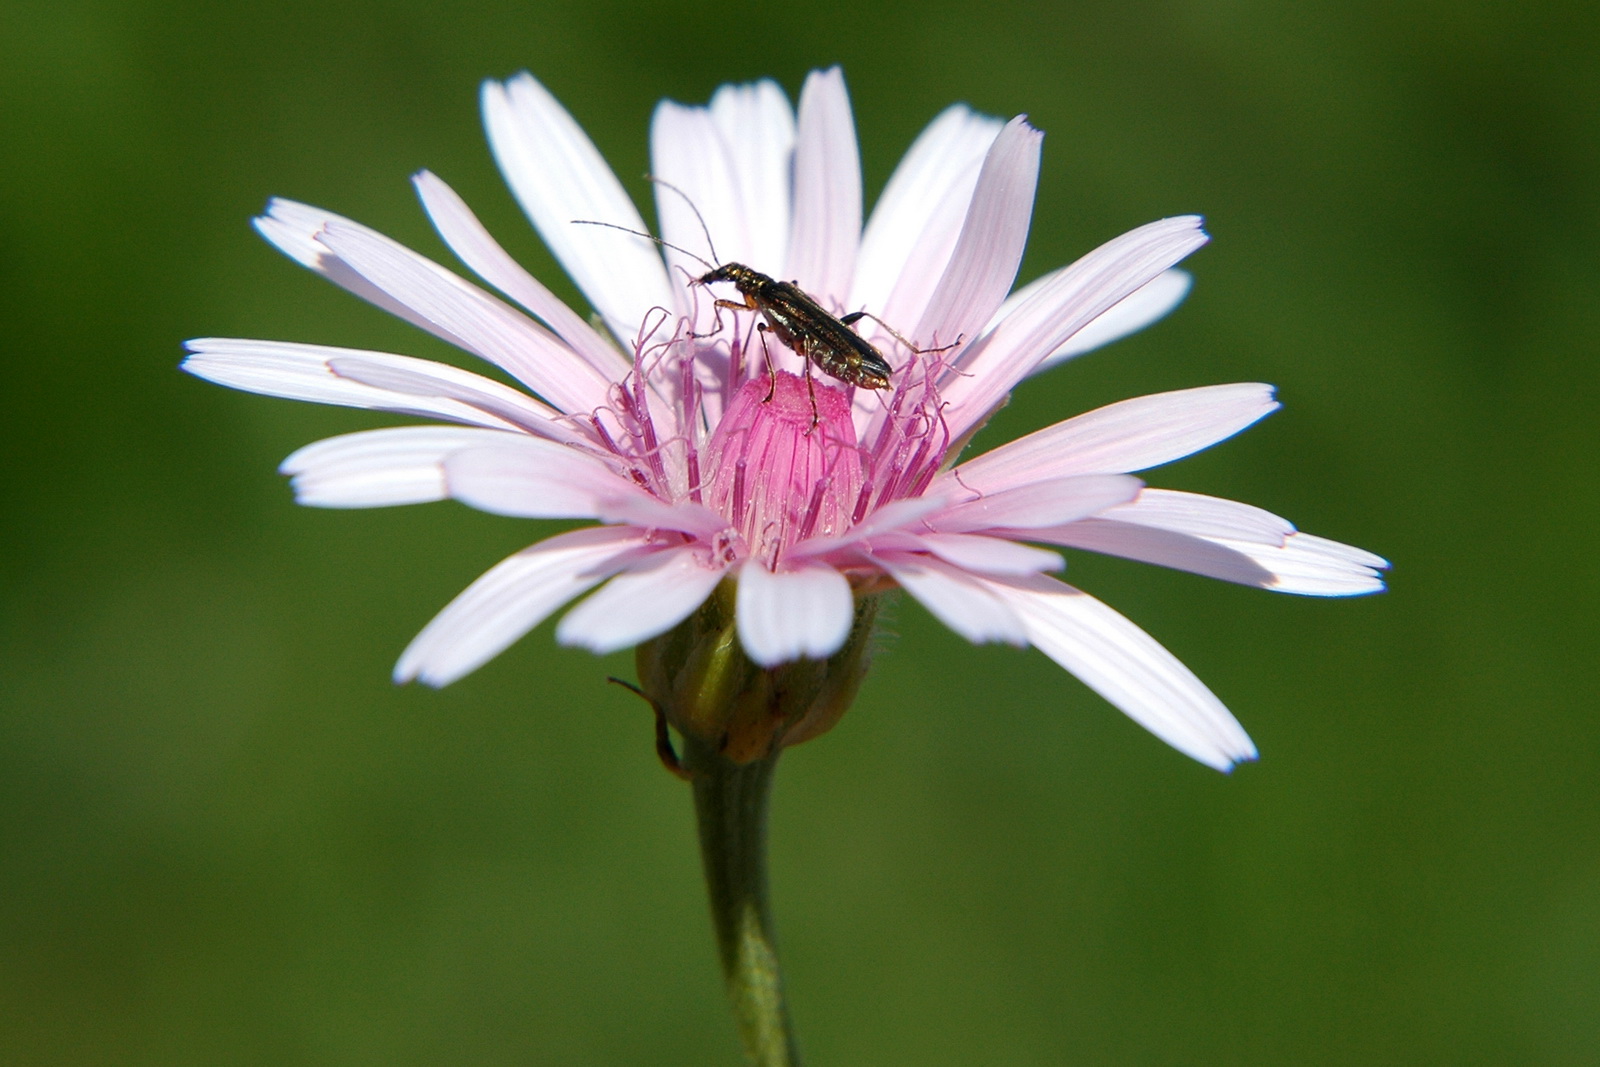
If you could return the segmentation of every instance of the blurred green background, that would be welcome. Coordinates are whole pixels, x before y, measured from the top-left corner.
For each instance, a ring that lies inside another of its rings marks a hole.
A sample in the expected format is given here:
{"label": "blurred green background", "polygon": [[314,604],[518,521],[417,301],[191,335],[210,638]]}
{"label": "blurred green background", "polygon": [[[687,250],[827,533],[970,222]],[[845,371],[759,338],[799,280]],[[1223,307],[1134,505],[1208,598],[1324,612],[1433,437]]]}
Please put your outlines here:
{"label": "blurred green background", "polygon": [[1167,750],[1038,654],[968,646],[904,602],[858,705],[834,733],[785,757],[774,811],[774,881],[795,1017],[812,1065],[1600,1063],[1600,712],[1595,695],[1596,514],[1600,36],[1593,4],[1199,2],[1038,4],[425,3],[10,0],[0,8],[0,315],[5,355],[0,584],[0,1063],[34,1065],[735,1064],[705,912],[686,789],[655,764],[647,712],[604,678],[632,664],[555,647],[548,626],[445,692],[390,686],[389,667],[414,632],[477,573],[550,530],[445,504],[361,513],[297,509],[273,467],[301,443],[394,420],[228,392],[176,372],[182,338],[207,335],[285,338],[442,356],[446,349],[300,270],[253,235],[246,221],[274,193],[332,208],[442,256],[405,179],[425,165],[455,185],[514,254],[575,299],[497,178],[479,130],[477,83],[529,68],[567,104],[642,200],[649,110],[661,96],[702,103],[719,83],[772,75],[793,95],[810,67],[843,63],[856,106],[870,198],[924,122],[955,99],[1002,117],[1025,111],[1048,135],[1025,281],[1136,224],[1177,212],[1205,212],[1215,243],[1190,261],[1196,291],[1167,323],[1028,384],[991,430],[990,442],[1127,395],[1233,380],[1276,382],[1287,410],[1228,444],[1156,474],[1157,483],[1239,497],[1396,561],[1392,592],[1355,602],[1301,600],[1076,554],[1069,573],[1173,648],[1230,705],[1261,746],[1263,761],[1224,778]]}

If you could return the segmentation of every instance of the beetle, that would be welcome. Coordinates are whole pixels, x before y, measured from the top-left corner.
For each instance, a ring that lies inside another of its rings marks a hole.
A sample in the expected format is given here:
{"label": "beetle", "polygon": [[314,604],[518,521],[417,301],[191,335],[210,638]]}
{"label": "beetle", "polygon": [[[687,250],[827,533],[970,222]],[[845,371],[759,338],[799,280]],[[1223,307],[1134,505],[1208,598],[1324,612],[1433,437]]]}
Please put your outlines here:
{"label": "beetle", "polygon": [[[733,284],[743,300],[715,299],[715,308],[757,312],[770,381],[766,400],[770,402],[776,387],[776,372],[763,340],[768,330],[804,360],[808,391],[812,401],[812,429],[819,420],[811,371],[813,364],[829,376],[853,386],[875,390],[889,389],[893,370],[879,350],[849,327],[866,317],[881,325],[914,352],[923,352],[864,310],[836,317],[792,281],[779,281],[744,264],[730,261],[716,265],[698,255],[658,237],[612,223],[589,220],[571,220],[576,224],[602,226],[627,232],[687,255],[709,268],[705,274],[691,280],[691,285]],[[703,218],[690,201],[713,254],[717,255]],[[658,178],[649,179],[687,199],[683,191]]]}
{"label": "beetle", "polygon": [[836,318],[793,282],[782,282],[735,261],[720,265],[695,280],[692,284],[707,285],[723,282],[732,283],[743,298],[742,302],[718,298],[715,307],[757,311],[763,318],[757,329],[772,331],[780,341],[805,359],[808,373],[813,364],[827,375],[851,385],[876,390],[889,388],[892,369],[877,348],[849,327],[867,315],[860,311]]}

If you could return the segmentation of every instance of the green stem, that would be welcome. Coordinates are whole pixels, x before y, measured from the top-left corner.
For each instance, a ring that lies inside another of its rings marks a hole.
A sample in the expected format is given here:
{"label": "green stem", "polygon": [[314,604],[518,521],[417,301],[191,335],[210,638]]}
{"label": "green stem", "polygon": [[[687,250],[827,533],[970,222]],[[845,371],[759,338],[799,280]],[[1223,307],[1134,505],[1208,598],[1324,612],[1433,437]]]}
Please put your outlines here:
{"label": "green stem", "polygon": [[726,985],[750,1062],[757,1067],[799,1067],[800,1061],[785,1005],[767,890],[766,863],[766,815],[777,753],[741,765],[727,759],[706,744],[685,736],[683,761],[692,778],[703,862]]}

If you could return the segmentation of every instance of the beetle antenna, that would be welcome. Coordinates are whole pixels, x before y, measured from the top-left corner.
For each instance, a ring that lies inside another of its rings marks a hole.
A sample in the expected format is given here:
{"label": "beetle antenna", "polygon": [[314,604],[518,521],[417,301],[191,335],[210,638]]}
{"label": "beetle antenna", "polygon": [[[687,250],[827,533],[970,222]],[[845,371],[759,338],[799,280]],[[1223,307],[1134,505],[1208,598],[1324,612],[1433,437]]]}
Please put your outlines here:
{"label": "beetle antenna", "polygon": [[646,180],[659,185],[675,193],[681,197],[694,214],[703,232],[713,259],[719,264],[723,262],[715,249],[707,224],[695,203],[682,189],[663,179],[646,173]]}
{"label": "beetle antenna", "polygon": [[571,224],[586,225],[591,225],[619,230],[651,241],[665,247],[689,256],[701,263],[711,270],[715,270],[716,266],[698,255],[677,245],[673,244],[653,235],[616,224],[601,221],[576,219],[570,220]]}

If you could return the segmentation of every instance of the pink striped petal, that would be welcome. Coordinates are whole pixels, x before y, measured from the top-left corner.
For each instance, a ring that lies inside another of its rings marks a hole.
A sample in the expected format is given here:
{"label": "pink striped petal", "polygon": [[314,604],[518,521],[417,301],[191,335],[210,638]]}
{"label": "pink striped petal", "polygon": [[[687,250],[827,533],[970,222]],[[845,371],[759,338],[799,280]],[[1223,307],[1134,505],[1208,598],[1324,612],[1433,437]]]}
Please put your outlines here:
{"label": "pink striped petal", "polygon": [[[391,354],[317,345],[230,338],[202,338],[185,342],[190,353],[182,363],[182,369],[203,379],[234,388],[265,395],[432,418],[498,429],[518,428],[534,432],[549,432],[555,412],[528,396],[486,378],[447,365]],[[425,391],[391,389],[336,372],[331,365],[335,360],[373,368],[382,366],[433,379],[440,384]]]}
{"label": "pink striped petal", "polygon": [[517,553],[489,570],[447,605],[412,641],[393,669],[397,684],[417,680],[439,688],[471,672],[510,645],[561,606],[625,566],[648,545],[639,531],[630,528],[585,528],[559,535]]}
{"label": "pink striped petal", "polygon": [[873,511],[838,537],[815,537],[796,543],[786,552],[785,559],[819,558],[903,529],[921,528],[926,517],[945,508],[949,502],[943,496],[927,495],[894,501]]}
{"label": "pink striped petal", "polygon": [[1179,459],[1232,436],[1278,408],[1271,385],[1244,383],[1175,391],[1125,400],[1064,421],[998,447],[963,464],[942,476],[935,484],[949,491],[960,485],[986,492],[1042,479],[1093,473],[1121,473],[1146,469]]}
{"label": "pink striped petal", "polygon": [[1029,227],[1037,182],[1043,134],[1019,117],[1006,124],[987,152],[955,250],[911,339],[924,348],[951,343],[962,337],[971,341],[1001,305],[1016,277]]}
{"label": "pink striped petal", "polygon": [[366,279],[318,240],[326,223],[337,220],[349,227],[364,230],[375,239],[388,240],[378,233],[333,213],[283,198],[274,198],[269,201],[266,213],[252,220],[254,228],[272,244],[295,261],[381,309],[462,349],[484,358],[488,358],[464,338],[453,334]]}
{"label": "pink striped petal", "polygon": [[580,646],[599,654],[620,650],[657,636],[683,621],[703,603],[725,574],[726,566],[710,566],[702,546],[691,545],[662,551],[637,562],[568,612],[557,627],[556,636],[560,644]]}
{"label": "pink striped petal", "polygon": [[573,225],[573,220],[601,221],[645,233],[643,220],[602,156],[569,114],[532,75],[522,72],[504,83],[485,82],[482,94],[484,118],[493,154],[509,186],[550,249],[615,334],[627,346],[652,307],[675,308],[676,294],[654,245],[649,239],[602,227]]}
{"label": "pink striped petal", "polygon": [[632,365],[620,351],[521,266],[495,240],[458,195],[438,177],[425,170],[412,178],[424,207],[441,237],[462,262],[484,280],[537,317],[605,378],[618,381]]}
{"label": "pink striped petal", "polygon": [[1132,500],[1140,491],[1142,482],[1124,475],[1086,475],[1036,481],[991,493],[953,505],[927,519],[928,526],[942,532],[959,533],[998,528],[1024,528],[1054,526],[1078,520]]}
{"label": "pink striped petal", "polygon": [[1010,606],[964,572],[937,559],[890,553],[874,557],[896,582],[938,619],[957,634],[974,643],[1001,642],[1021,647],[1028,643],[1026,627]]}
{"label": "pink striped petal", "polygon": [[[650,141],[652,176],[672,185],[672,189],[656,183],[654,191],[662,238],[698,253],[702,259],[693,261],[670,249],[664,252],[669,266],[680,265],[692,278],[727,260],[746,261],[751,257],[740,188],[734,175],[735,153],[707,109],[664,100],[657,105],[651,120]],[[707,229],[717,247],[706,243]]]}
{"label": "pink striped petal", "polygon": [[[1033,373],[1039,373],[1061,362],[1104,346],[1147,327],[1167,315],[1185,299],[1192,285],[1193,278],[1186,271],[1174,268],[1165,271],[1080,329],[1036,367]],[[994,321],[998,322],[1055,277],[1053,272],[1013,293],[996,313]]]}
{"label": "pink striped petal", "polygon": [[950,433],[958,439],[981,421],[1004,399],[1014,385],[1082,328],[1206,242],[1199,217],[1185,216],[1151,223],[1111,240],[1071,265],[970,346],[940,386]]}
{"label": "pink striped petal", "polygon": [[1387,561],[1363,550],[1302,533],[1291,533],[1278,546],[1249,541],[1210,538],[1167,529],[1099,518],[1051,529],[1026,532],[1033,539],[1141,561],[1277,592],[1311,596],[1357,596],[1380,592],[1386,587],[1380,572],[1388,567]]}
{"label": "pink striped petal", "polygon": [[1000,537],[969,534],[943,533],[910,535],[920,548],[963,570],[993,574],[1026,574],[1063,569],[1064,562],[1058,553]]}
{"label": "pink striped petal", "polygon": [[670,503],[643,492],[609,494],[599,502],[597,517],[607,522],[625,523],[645,529],[677,531],[710,542],[730,533],[728,519],[705,506],[688,501]]}
{"label": "pink striped petal", "polygon": [[[738,150],[725,140],[708,110],[662,101],[656,108],[651,125],[651,157],[654,176],[663,180],[654,190],[663,239],[695,255],[669,248],[662,250],[673,278],[680,287],[724,261],[751,262],[752,241],[746,227],[747,217],[735,171]],[[711,300],[702,298],[691,303],[698,313],[692,327],[696,333],[711,333],[716,314]],[[692,305],[686,294],[679,306],[686,310]]]}
{"label": "pink striped petal", "polygon": [[1036,541],[1101,553],[1172,568],[1243,585],[1271,588],[1275,579],[1272,572],[1246,555],[1217,542],[1175,531],[1099,518],[1091,518],[1060,527],[1013,531],[1014,535]]}
{"label": "pink striped petal", "polygon": [[758,666],[769,667],[800,658],[826,658],[840,649],[849,634],[854,619],[854,603],[849,583],[838,571],[823,565],[803,565],[773,573],[758,560],[747,559],[740,569],[736,603],[737,630],[746,653]]}
{"label": "pink striped petal", "polygon": [[1296,531],[1292,523],[1263,509],[1236,501],[1181,491],[1145,488],[1134,501],[1107,511],[1103,518],[1155,527],[1208,538],[1239,540],[1277,547]]}
{"label": "pink striped petal", "polygon": [[874,208],[862,238],[848,308],[869,310],[904,333],[920,320],[956,245],[986,155],[1003,125],[999,120],[978,114],[961,104],[946,109],[920,134],[889,179]]}
{"label": "pink striped petal", "polygon": [[587,413],[607,405],[610,379],[580,357],[542,326],[435,263],[374,232],[333,219],[322,228],[317,240],[363,277],[452,336],[466,340],[471,350],[508,371],[562,412]]}
{"label": "pink striped petal", "polygon": [[796,134],[794,113],[783,91],[774,81],[764,80],[750,84],[721,86],[714,94],[709,107],[714,122],[726,144],[739,146],[734,156],[734,175],[744,216],[747,264],[767,272],[785,263],[791,223],[792,193],[792,166]]}
{"label": "pink striped petal", "polygon": [[[445,364],[399,357],[377,358],[358,353],[354,355],[330,357],[327,361],[328,369],[340,378],[401,396],[415,397],[421,403],[436,399],[456,401],[488,414],[497,416],[535,436],[591,447],[595,439],[580,432],[583,423],[560,418],[555,412],[524,394],[492,380]],[[539,412],[538,419],[529,416]]]}
{"label": "pink striped petal", "polygon": [[448,455],[466,449],[487,447],[520,439],[520,435],[494,430],[462,427],[420,426],[386,428],[348,434],[319,441],[295,451],[280,464],[279,473],[291,476],[297,502],[307,506],[335,508],[380,507],[442,500],[448,496],[442,463]]}
{"label": "pink striped petal", "polygon": [[645,494],[633,483],[613,472],[603,462],[562,445],[530,438],[453,453],[442,464],[449,496],[479,510],[513,517],[534,518],[596,518],[612,498]]}
{"label": "pink striped petal", "polygon": [[783,279],[793,281],[831,310],[840,310],[850,288],[862,227],[862,196],[859,156],[853,119],[842,72],[836,67],[810,73],[801,92],[793,169],[794,178],[792,227]]}
{"label": "pink striped petal", "polygon": [[1384,591],[1385,582],[1381,572],[1390,566],[1383,558],[1355,547],[1304,533],[1294,533],[1280,547],[1237,541],[1220,541],[1216,542],[1242,554],[1271,573],[1271,582],[1262,587],[1272,591],[1311,596],[1338,597],[1366,595]]}
{"label": "pink striped petal", "polygon": [[1183,753],[1218,770],[1228,770],[1237,762],[1256,759],[1256,750],[1248,736],[1224,706],[1180,661],[1125,617],[1077,589],[1042,575],[1004,580],[984,580],[986,585],[1021,617],[1031,643],[1141,725]]}
{"label": "pink striped petal", "polygon": [[[463,349],[504,368],[557,405],[595,397],[595,381],[601,382],[601,398],[607,381],[540,326],[436,264],[375,231],[334,214],[281,198],[270,201],[267,215],[255,219],[256,229],[287,254],[357,295]],[[567,409],[586,411],[599,405],[587,403]],[[342,243],[343,253],[332,245]]]}

